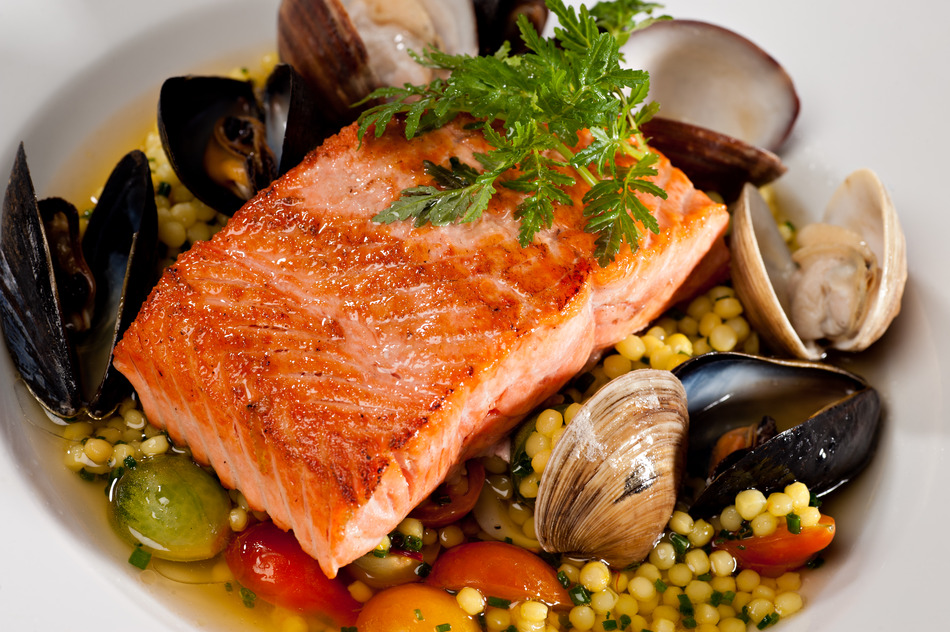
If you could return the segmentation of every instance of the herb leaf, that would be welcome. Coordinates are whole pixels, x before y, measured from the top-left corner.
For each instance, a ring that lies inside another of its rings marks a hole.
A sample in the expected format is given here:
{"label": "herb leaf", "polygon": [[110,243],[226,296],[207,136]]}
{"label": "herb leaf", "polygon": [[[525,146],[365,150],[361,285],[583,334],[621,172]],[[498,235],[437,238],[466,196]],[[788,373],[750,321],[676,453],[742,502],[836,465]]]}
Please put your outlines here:
{"label": "herb leaf", "polygon": [[[490,56],[449,55],[428,47],[414,57],[425,66],[451,72],[447,79],[436,79],[425,85],[381,88],[363,100],[376,103],[359,118],[358,138],[362,139],[372,126],[378,138],[395,116],[404,116],[406,138],[443,125],[463,114],[475,118],[492,150],[476,156],[482,171],[453,158],[448,166],[424,164],[435,184],[408,188],[392,205],[373,218],[384,223],[414,219],[416,227],[429,223],[436,226],[479,219],[500,185],[526,194],[514,213],[520,222],[519,243],[526,248],[538,232],[553,226],[556,206],[573,203],[566,191],[579,177],[592,187],[584,198],[587,231],[596,235],[596,255],[602,267],[611,262],[624,242],[636,249],[641,227],[658,233],[658,225],[639,195],[666,196],[649,178],[655,175],[656,156],[649,153],[637,126],[654,114],[655,105],[643,105],[650,85],[647,72],[622,67],[618,39],[636,27],[635,15],[651,12],[658,5],[631,0],[598,3],[591,12],[581,5],[579,13],[559,0],[545,0],[560,24],[553,40],[542,38],[523,15],[517,24],[529,53],[512,57],[507,44]],[[590,130],[592,143],[576,151],[582,130]]]}

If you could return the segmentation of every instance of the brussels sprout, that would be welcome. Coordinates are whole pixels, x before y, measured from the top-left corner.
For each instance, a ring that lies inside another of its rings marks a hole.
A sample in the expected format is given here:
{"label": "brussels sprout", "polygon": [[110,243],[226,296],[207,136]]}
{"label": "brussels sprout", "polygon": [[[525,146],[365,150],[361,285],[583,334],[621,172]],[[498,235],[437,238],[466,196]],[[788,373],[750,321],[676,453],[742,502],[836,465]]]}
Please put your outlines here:
{"label": "brussels sprout", "polygon": [[211,558],[224,549],[231,534],[229,523],[230,501],[227,493],[215,478],[189,459],[178,456],[163,455],[151,458],[126,471],[116,483],[112,491],[110,505],[112,524],[121,537],[163,559],[178,561],[193,561]]}

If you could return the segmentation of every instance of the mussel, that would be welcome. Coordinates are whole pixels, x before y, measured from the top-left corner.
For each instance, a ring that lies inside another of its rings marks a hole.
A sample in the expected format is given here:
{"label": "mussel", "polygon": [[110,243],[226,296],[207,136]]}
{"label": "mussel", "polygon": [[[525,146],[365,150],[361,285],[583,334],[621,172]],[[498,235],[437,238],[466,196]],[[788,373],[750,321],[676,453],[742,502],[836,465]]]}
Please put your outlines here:
{"label": "mussel", "polygon": [[[132,392],[131,385],[111,366],[112,348],[136,314],[156,281],[157,216],[148,161],[142,152],[134,151],[124,157],[110,175],[79,244],[78,239],[78,214],[75,208],[59,199],[37,201],[24,150],[20,144],[3,202],[3,215],[0,224],[0,314],[4,337],[14,362],[29,390],[49,412],[68,419],[84,411],[96,418],[109,413]],[[55,229],[56,225],[71,227],[65,230]]]}
{"label": "mussel", "polygon": [[906,246],[896,211],[885,188],[873,172],[863,169],[851,174],[833,195],[825,210],[822,222],[805,226],[797,233],[798,247],[794,252],[789,249],[779,232],[768,205],[755,187],[747,185],[735,206],[731,247],[733,280],[737,293],[745,306],[750,323],[779,351],[804,359],[819,359],[830,349],[859,352],[878,340],[899,312],[907,275]]}
{"label": "mussel", "polygon": [[652,146],[663,152],[701,188],[719,191],[728,200],[734,199],[745,182],[763,185],[785,173],[785,168],[776,153],[792,130],[799,110],[799,100],[790,77],[774,59],[751,41],[732,31],[709,23],[690,20],[663,20],[634,32],[623,48],[627,64],[650,71],[651,88],[650,97],[660,104],[660,115],[643,124],[642,129]]}
{"label": "mussel", "polygon": [[737,428],[759,423],[766,416],[775,421],[777,433],[733,458],[727,466],[718,468],[691,506],[691,513],[696,517],[715,513],[733,502],[738,491],[755,487],[767,495],[797,480],[803,482],[819,497],[827,494],[854,478],[871,460],[878,440],[881,416],[880,400],[876,390],[862,378],[845,370],[814,362],[779,360],[728,352],[705,354],[686,361],[673,370],[685,389],[690,419],[688,473],[693,477],[705,479],[709,476],[709,456],[722,435]]}
{"label": "mussel", "polygon": [[614,566],[623,567],[642,559],[658,540],[673,510],[685,467],[688,421],[686,394],[680,382],[672,373],[650,369],[640,369],[615,378],[589,399],[575,416],[554,448],[541,479],[535,509],[535,526],[540,544],[546,551],[567,553],[603,559]]}

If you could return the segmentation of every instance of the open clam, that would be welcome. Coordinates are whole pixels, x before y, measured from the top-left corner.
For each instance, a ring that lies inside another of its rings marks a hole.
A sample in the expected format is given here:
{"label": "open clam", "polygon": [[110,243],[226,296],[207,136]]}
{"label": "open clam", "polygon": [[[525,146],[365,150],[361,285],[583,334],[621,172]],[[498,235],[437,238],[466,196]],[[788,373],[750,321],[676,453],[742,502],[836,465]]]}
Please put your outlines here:
{"label": "open clam", "polygon": [[[18,151],[4,200],[0,234],[0,313],[4,337],[16,367],[30,391],[52,413],[69,419],[84,410],[96,418],[106,415],[132,391],[131,386],[111,365],[112,347],[131,322],[156,280],[157,215],[147,159],[141,152],[132,152],[123,158],[110,175],[83,236],[80,255],[74,248],[72,231],[58,231],[43,221],[49,208],[57,213],[51,224],[76,222],[76,210],[60,199],[37,201],[22,145]],[[75,273],[87,265],[95,284],[90,284],[87,273]],[[65,301],[77,288],[81,300]],[[71,306],[81,305],[82,316]]]}
{"label": "open clam", "polygon": [[720,437],[734,429],[757,424],[765,417],[773,418],[777,433],[759,444],[734,455],[708,479],[706,488],[694,501],[691,512],[698,516],[717,512],[733,502],[737,492],[755,487],[767,494],[797,480],[803,482],[818,496],[825,495],[855,477],[871,460],[878,440],[880,421],[880,401],[877,392],[858,375],[824,364],[801,361],[785,361],[734,353],[709,353],[686,361],[672,371],[682,382],[687,397],[690,420],[688,470],[693,477],[708,478],[709,457]]}
{"label": "open clam", "polygon": [[535,507],[535,523],[539,542],[546,551],[567,553],[603,559],[612,565],[623,567],[644,557],[660,537],[674,507],[685,463],[688,421],[685,391],[677,378],[669,372],[641,369],[623,375],[611,381],[593,396],[574,417],[555,447],[542,476]]}
{"label": "open clam", "polygon": [[777,350],[804,359],[819,359],[830,348],[846,351],[861,351],[880,338],[899,311],[907,273],[905,238],[889,195],[875,174],[867,169],[853,172],[836,191],[825,210],[822,223],[805,226],[798,234],[799,249],[792,253],[781,237],[768,205],[754,186],[746,185],[735,207],[731,248],[733,282],[751,323]]}
{"label": "open clam", "polygon": [[650,97],[660,103],[660,115],[641,126],[651,145],[665,153],[701,188],[719,190],[728,200],[737,195],[744,181],[762,185],[780,176],[786,170],[775,153],[789,135],[799,112],[799,100],[790,77],[772,57],[755,44],[737,33],[709,23],[690,20],[659,21],[633,33],[622,50],[629,65],[649,71],[651,82]]}

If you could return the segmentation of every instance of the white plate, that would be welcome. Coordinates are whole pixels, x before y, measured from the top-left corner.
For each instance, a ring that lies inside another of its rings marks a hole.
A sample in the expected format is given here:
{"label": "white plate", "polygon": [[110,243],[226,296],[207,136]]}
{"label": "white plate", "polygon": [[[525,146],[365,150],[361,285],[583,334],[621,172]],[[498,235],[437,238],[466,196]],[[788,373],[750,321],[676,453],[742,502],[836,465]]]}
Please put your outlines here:
{"label": "white plate", "polygon": [[[806,580],[807,610],[778,627],[782,631],[934,628],[941,615],[950,549],[940,543],[944,525],[950,520],[945,490],[950,477],[941,466],[950,442],[943,394],[950,388],[945,358],[950,357],[950,288],[946,281],[950,216],[942,201],[950,143],[945,108],[950,99],[950,86],[944,64],[950,57],[950,40],[942,30],[950,20],[950,5],[913,0],[897,10],[882,0],[826,3],[765,3],[758,0],[671,0],[666,7],[672,15],[712,20],[749,36],[785,65],[795,81],[802,100],[802,114],[784,154],[791,169],[780,185],[783,196],[800,207],[822,206],[836,183],[854,168],[874,168],[890,190],[907,234],[910,276],[901,315],[879,346],[849,363],[881,389],[886,407],[886,424],[878,454],[870,469],[842,496],[831,501],[840,528],[829,563]],[[153,114],[158,85],[167,76],[246,63],[274,46],[275,0],[164,0],[160,3],[101,0],[3,0],[0,9],[0,174],[8,175],[17,143],[24,140],[40,198],[58,194],[75,200],[83,182],[101,182],[109,168],[136,141]],[[229,618],[219,611],[197,610],[140,581],[107,531],[99,500],[84,493],[75,476],[59,469],[47,436],[28,420],[15,396],[11,366],[5,354],[0,359],[0,440],[0,499],[7,516],[0,524],[0,613],[5,629],[36,630],[134,627],[138,632],[231,627]]]}

